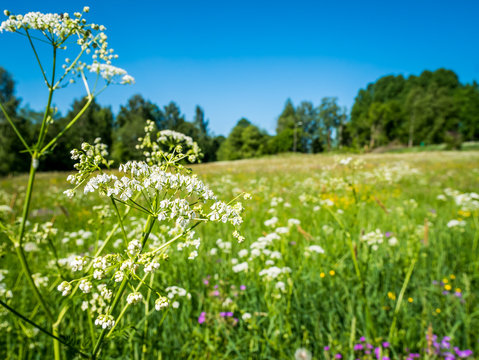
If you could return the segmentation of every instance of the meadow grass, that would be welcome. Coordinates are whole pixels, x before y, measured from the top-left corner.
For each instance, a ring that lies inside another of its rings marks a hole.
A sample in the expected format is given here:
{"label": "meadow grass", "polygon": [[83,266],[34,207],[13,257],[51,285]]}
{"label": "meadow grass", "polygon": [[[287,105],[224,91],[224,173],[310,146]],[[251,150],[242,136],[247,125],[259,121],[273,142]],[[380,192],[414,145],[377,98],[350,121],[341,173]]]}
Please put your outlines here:
{"label": "meadow grass", "polygon": [[[173,248],[151,286],[161,290],[175,285],[187,291],[170,289],[171,307],[161,312],[153,311],[153,299],[146,298],[143,306],[129,307],[121,321],[121,329],[109,336],[101,358],[144,359],[289,359],[312,355],[316,359],[348,358],[374,359],[379,358],[406,359],[417,353],[424,359],[447,358],[446,351],[458,355],[459,349],[479,353],[478,259],[479,225],[479,152],[461,152],[356,155],[345,161],[346,155],[290,155],[191,166],[223,199],[230,199],[244,191],[252,193],[253,199],[245,203],[246,210],[242,227],[246,240],[239,244],[225,227],[215,224],[206,224],[195,229],[202,239],[198,257],[192,261],[185,252]],[[68,279],[71,275],[66,259],[73,254],[91,252],[105,239],[115,222],[115,216],[107,200],[91,194],[68,199],[61,193],[67,188],[66,173],[40,173],[37,177],[25,247],[39,286],[53,309],[59,309],[66,301],[56,289],[61,280],[55,267]],[[0,307],[0,354],[5,358],[52,358],[53,351],[48,337]],[[17,264],[14,252],[5,236],[0,236],[0,298],[21,313],[35,315],[39,309]],[[89,310],[81,311],[82,299],[74,299],[65,318],[61,333],[78,348],[89,348],[100,332],[91,325]],[[18,221],[27,176],[0,179],[0,218],[6,225]],[[141,213],[132,213],[125,224],[125,231],[134,235],[145,224]],[[34,227],[51,221],[56,231],[41,239]],[[152,234],[162,234],[161,226],[155,225]],[[75,356],[63,348],[66,359]]]}

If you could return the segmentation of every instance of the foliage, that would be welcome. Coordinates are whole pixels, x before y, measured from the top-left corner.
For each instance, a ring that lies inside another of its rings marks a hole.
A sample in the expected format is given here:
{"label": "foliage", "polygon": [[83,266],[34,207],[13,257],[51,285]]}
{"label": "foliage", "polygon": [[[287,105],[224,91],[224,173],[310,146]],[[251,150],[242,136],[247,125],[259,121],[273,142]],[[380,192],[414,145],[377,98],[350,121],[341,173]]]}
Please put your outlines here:
{"label": "foliage", "polygon": [[438,144],[452,139],[449,134],[454,133],[460,134],[456,139],[474,140],[477,136],[477,113],[475,109],[479,107],[479,89],[476,83],[463,85],[459,81],[456,74],[449,70],[439,69],[433,72],[425,71],[419,76],[411,76],[406,79],[402,76],[385,76],[368,85],[366,89],[361,89],[356,98],[351,113],[351,121],[347,124],[349,133],[354,134],[350,142],[357,147],[366,147],[370,149],[396,141],[411,146],[421,144]]}
{"label": "foliage", "polygon": [[[458,358],[455,348],[474,352],[468,359],[477,358],[479,325],[475,320],[478,310],[477,250],[479,245],[477,182],[478,152],[437,152],[431,153],[363,155],[350,158],[330,155],[287,155],[230,163],[193,165],[194,172],[216,192],[227,198],[248,187],[255,191],[244,214],[243,235],[247,238],[240,245],[222,224],[194,228],[202,240],[194,263],[188,258],[192,249],[170,249],[168,261],[162,261],[151,287],[169,299],[170,306],[159,312],[154,308],[154,292],[148,303],[143,291],[143,301],[129,306],[115,332],[106,338],[102,358],[166,358],[219,359],[226,357],[241,359],[257,358],[292,359],[298,349],[307,349],[315,359],[332,358],[339,353],[345,358],[377,359],[373,350],[380,348],[383,357],[405,360],[410,353],[420,353],[420,358],[445,359],[434,352],[451,352]],[[70,199],[59,194],[67,188],[66,173],[49,173],[38,176],[37,189],[42,195],[33,198],[28,258],[40,270],[37,279],[43,292],[53,298],[52,307],[70,303],[54,288],[60,283],[48,240],[58,248],[58,263],[67,279],[82,272],[71,272],[70,264],[76,255],[89,252],[107,238],[117,219],[109,199],[97,193],[79,194]],[[0,319],[3,337],[0,341],[0,354],[6,357],[21,353],[28,357],[54,357],[49,337],[7,312],[1,312]],[[2,247],[4,256],[0,260],[4,295],[11,289],[13,298],[0,298],[26,313],[37,306],[18,267],[13,266],[14,248]],[[66,339],[75,339],[79,348],[91,341],[88,311],[72,311],[84,301],[74,296],[65,320],[75,325],[60,328]],[[0,180],[0,205],[7,205],[24,184],[26,176]],[[141,235],[140,210],[133,210],[123,223],[125,232]],[[106,248],[106,253],[122,253],[124,232],[118,227]],[[0,215],[11,225],[22,212],[17,203],[11,211]],[[35,224],[49,221],[55,215],[54,231],[34,230]],[[151,233],[160,239],[166,235],[159,225]],[[90,299],[90,293],[82,295],[85,301]],[[120,306],[129,304],[124,297]],[[354,262],[356,257],[360,278]]]}

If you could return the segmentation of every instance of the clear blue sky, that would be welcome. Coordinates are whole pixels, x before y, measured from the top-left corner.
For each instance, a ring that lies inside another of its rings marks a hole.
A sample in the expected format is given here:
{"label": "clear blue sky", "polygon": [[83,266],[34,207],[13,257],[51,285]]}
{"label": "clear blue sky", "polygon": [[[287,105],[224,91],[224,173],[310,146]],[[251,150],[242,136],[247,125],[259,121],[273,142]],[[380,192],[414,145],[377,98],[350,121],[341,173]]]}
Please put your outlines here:
{"label": "clear blue sky", "polygon": [[[188,120],[192,119],[196,103],[203,107],[213,132],[226,135],[241,116],[274,133],[276,120],[288,97],[296,103],[306,99],[317,105],[323,96],[337,96],[340,104],[350,108],[359,89],[387,74],[418,74],[425,69],[433,70],[443,67],[454,70],[463,83],[479,79],[479,1],[337,1],[131,1],[17,1],[5,0],[0,6],[17,13],[32,11],[73,13],[88,5],[91,9],[86,19],[107,26],[110,45],[120,57],[114,64],[125,69],[136,78],[136,85],[111,87],[98,98],[102,105],[111,105],[116,113],[132,94],[138,93],[161,106],[172,100],[178,104]],[[39,110],[45,104],[47,95],[26,40],[16,34],[4,33],[0,35],[0,64],[13,74],[17,84],[17,94],[34,109]],[[60,92],[54,101],[63,113],[67,111],[74,97],[80,97],[80,88]]]}

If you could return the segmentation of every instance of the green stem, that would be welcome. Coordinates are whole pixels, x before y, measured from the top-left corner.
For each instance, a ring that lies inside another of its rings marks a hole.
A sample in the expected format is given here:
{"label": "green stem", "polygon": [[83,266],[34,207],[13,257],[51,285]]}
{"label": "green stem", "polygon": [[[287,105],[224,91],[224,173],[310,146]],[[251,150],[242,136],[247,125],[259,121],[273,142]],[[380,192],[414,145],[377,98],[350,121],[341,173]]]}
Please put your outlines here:
{"label": "green stem", "polygon": [[[95,258],[99,256],[110,242],[119,227],[119,224],[115,224],[115,225],[110,232],[100,248],[97,250],[93,257]],[[70,295],[70,299],[73,297],[79,288],[79,286],[80,282],[78,282],[72,291]],[[93,265],[93,261],[92,260],[86,269],[85,268],[85,273],[88,273],[91,269]],[[128,207],[125,211],[123,218],[126,218],[131,208]],[[68,306],[69,305],[65,305],[62,309],[61,312],[62,312],[64,308]]]}
{"label": "green stem", "polygon": [[1,305],[13,314],[21,319],[27,323],[38,329],[40,331],[53,338],[60,343],[61,343],[66,346],[73,350],[85,358],[88,358],[89,356],[81,351],[75,348],[56,335],[51,333],[47,330],[41,326],[37,324],[28,318],[21,314],[1,300],[0,301],[0,305]]}
{"label": "green stem", "polygon": [[[129,281],[129,277],[125,276],[120,286],[110,307],[108,314],[110,315],[114,312]],[[156,218],[150,215],[148,218],[143,231],[142,238],[142,249],[144,248],[147,240],[153,228]],[[103,329],[97,342],[94,347],[92,354],[92,358],[95,359],[97,355],[101,348],[102,343],[106,334],[107,329]]]}
{"label": "green stem", "polygon": [[[128,283],[128,278],[129,277],[125,276],[116,294],[109,311],[109,314],[113,313],[113,312],[116,308],[123,293]],[[95,359],[101,347],[101,345],[106,334],[107,330],[106,328],[101,330],[100,336],[97,341],[93,349],[92,354],[92,359]]]}
{"label": "green stem", "polygon": [[40,154],[42,154],[47,150],[53,145],[54,145],[59,138],[72,126],[73,126],[76,121],[80,118],[90,105],[93,99],[92,97],[88,97],[88,101],[87,102],[77,115],[71,120],[59,134],[46,145],[41,149]]}
{"label": "green stem", "polygon": [[[107,338],[110,337],[122,318],[124,314],[128,308],[130,304],[127,303],[123,308],[120,313],[118,317],[115,320],[115,324],[110,330],[106,336]],[[149,274],[150,273],[146,273],[143,278],[144,279],[140,279],[140,283],[138,285],[134,290],[136,292],[138,292],[143,282]],[[148,300],[147,299],[146,304],[148,304]]]}
{"label": "green stem", "polygon": [[45,71],[44,70],[40,60],[37,52],[34,46],[32,39],[29,34],[28,29],[25,29],[26,35],[28,38],[30,44],[35,55],[37,61],[41,70],[44,80],[48,87],[50,87],[50,85],[48,82]]}
{"label": "green stem", "polygon": [[[45,110],[44,116],[41,127],[38,139],[37,146],[36,150],[38,151],[42,146],[46,136],[47,130],[46,125],[48,121],[52,99],[55,88],[54,89],[53,85],[55,81],[56,65],[57,49],[56,44],[53,44],[53,56],[52,75],[51,84],[49,87],[49,94],[47,106]],[[43,152],[44,151],[40,152],[40,157]]]}
{"label": "green stem", "polygon": [[414,268],[417,258],[415,258],[411,263],[407,273],[402,287],[399,295],[398,298],[394,312],[393,319],[390,329],[389,336],[389,341],[392,342],[396,326],[397,319],[400,308],[403,298]]}
{"label": "green stem", "polygon": [[347,238],[348,238],[348,246],[350,250],[354,265],[356,274],[358,278],[361,282],[362,284],[362,279],[361,274],[357,260],[356,254],[354,250],[353,242],[350,234],[346,229],[344,225],[337,216],[329,207],[325,207],[325,208],[335,220],[341,228],[345,233]]}
{"label": "green stem", "polygon": [[2,104],[0,102],[0,108],[2,111],[5,117],[22,143],[26,149],[30,154],[30,155],[34,155],[32,151],[19,131],[10,117],[6,111],[6,110]]}
{"label": "green stem", "polygon": [[200,224],[203,222],[199,221],[196,223],[188,229],[183,232],[167,242],[163,244],[152,252],[152,254],[156,254],[162,250],[170,245],[182,236],[183,236]]}
{"label": "green stem", "polygon": [[[50,88],[49,90],[49,94],[47,104],[42,121],[37,143],[35,149],[36,153],[40,149],[43,137],[44,137],[46,123],[48,118],[52,101],[53,95],[54,90]],[[41,155],[42,152],[38,153]]]}
{"label": "green stem", "polygon": [[121,226],[121,228],[125,243],[126,246],[128,242],[128,241],[126,232],[124,228],[123,221],[121,215],[117,206],[114,198],[112,197],[110,197],[111,200],[114,208],[116,212],[120,226]]}
{"label": "green stem", "polygon": [[153,273],[150,279],[150,285],[147,294],[145,305],[145,322],[143,332],[143,336],[142,343],[143,341],[142,348],[142,352],[141,356],[142,360],[146,358],[147,351],[146,340],[148,333],[148,323],[149,303],[151,295],[151,288],[153,285],[154,278]]}
{"label": "green stem", "polygon": [[37,157],[35,152],[32,157],[32,162],[30,168],[29,180],[28,181],[25,201],[23,209],[18,239],[17,243],[15,245],[15,250],[23,271],[31,288],[33,291],[35,296],[45,312],[49,320],[53,323],[53,317],[45,301],[39,291],[32,277],[32,274],[29,268],[27,260],[23,249],[23,245],[26,223],[30,207],[33,188],[36,170],[36,165]]}
{"label": "green stem", "polygon": [[[59,334],[59,328],[61,321],[68,310],[70,306],[65,306],[61,311],[56,322],[52,325],[52,333],[56,336],[60,335]],[[54,343],[54,359],[57,360],[61,360],[61,353],[60,344],[56,338],[55,337],[53,341]]]}

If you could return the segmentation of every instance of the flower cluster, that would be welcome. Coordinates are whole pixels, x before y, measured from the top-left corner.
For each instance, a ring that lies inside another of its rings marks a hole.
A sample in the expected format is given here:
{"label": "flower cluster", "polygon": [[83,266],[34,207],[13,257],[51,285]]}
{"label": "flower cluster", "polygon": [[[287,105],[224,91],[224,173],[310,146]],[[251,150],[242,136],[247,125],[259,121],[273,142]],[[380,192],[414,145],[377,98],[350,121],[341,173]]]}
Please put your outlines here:
{"label": "flower cluster", "polygon": [[115,324],[115,319],[110,315],[99,315],[95,321],[95,325],[102,327],[104,329],[111,329]]}
{"label": "flower cluster", "polygon": [[468,212],[479,210],[479,194],[474,192],[468,193],[462,193],[456,190],[447,187],[444,191],[445,195],[438,195],[438,200],[446,201],[448,197],[452,198],[457,206],[461,208],[463,212],[470,211]]}
{"label": "flower cluster", "polygon": [[109,64],[103,64],[95,63],[86,67],[90,70],[90,72],[98,74],[109,83],[113,82],[115,79],[120,78],[120,84],[132,84],[135,82],[134,78],[127,73],[126,70],[114,66]]}
{"label": "flower cluster", "polygon": [[[451,341],[452,339],[448,336],[444,336],[440,341],[437,335],[430,333],[426,333],[426,339],[428,344],[432,345],[427,350],[428,355],[435,355],[440,357],[446,360],[451,360],[468,358],[473,359],[473,351],[469,349],[463,350],[456,346],[452,346]],[[408,360],[412,357],[410,356]]]}
{"label": "flower cluster", "polygon": [[384,242],[385,238],[388,238],[388,244],[391,246],[395,246],[399,243],[398,242],[397,238],[391,235],[392,234],[388,232],[384,235],[380,229],[375,229],[377,230],[362,235],[361,237],[361,241],[365,242],[368,246],[370,246],[373,251],[377,251],[380,245]]}
{"label": "flower cluster", "polygon": [[[113,161],[111,160],[106,160],[105,156],[108,156],[107,145],[101,143],[101,138],[96,138],[93,145],[85,142],[81,146],[81,150],[75,149],[71,151],[71,159],[79,161],[73,165],[78,172],[68,176],[67,181],[76,186],[75,189],[88,179],[94,171],[101,170],[102,165],[108,168],[112,165]],[[75,195],[74,189],[70,189],[63,192],[65,195],[71,198]]]}
{"label": "flower cluster", "polygon": [[[30,12],[23,15],[14,15],[5,9],[4,14],[9,18],[0,24],[0,33],[4,31],[21,33],[32,39],[37,39],[30,36],[30,31],[38,31],[46,40],[42,39],[58,49],[67,50],[67,44],[71,42],[71,38],[75,38],[75,42],[80,48],[79,53],[72,62],[68,57],[63,65],[64,73],[55,84],[48,84],[50,88],[55,89],[76,81],[73,76],[66,82],[67,75],[76,75],[84,78],[84,71],[85,67],[105,79],[108,84],[113,82],[116,78],[120,78],[119,83],[124,84],[130,84],[135,81],[125,70],[112,66],[110,62],[118,57],[108,45],[108,38],[104,31],[106,30],[105,26],[87,22],[82,16],[89,11],[89,7],[84,7],[82,12],[75,12],[72,17],[69,13],[58,14],[52,13]],[[87,65],[81,58],[84,53],[91,54],[91,64]],[[90,93],[88,86],[86,85],[88,93]]]}
{"label": "flower cluster", "polygon": [[[214,222],[230,223],[234,228],[232,236],[240,242],[245,239],[238,231],[239,225],[243,222],[242,213],[244,209],[242,203],[235,198],[229,204],[219,200],[207,185],[180,165],[178,155],[185,156],[182,145],[176,145],[163,152],[162,156],[166,161],[149,162],[139,161],[130,161],[119,166],[119,175],[103,171],[101,165],[108,167],[112,163],[105,159],[107,152],[106,147],[97,140],[94,145],[84,143],[81,150],[72,150],[72,157],[79,162],[74,165],[78,172],[67,179],[76,187],[64,193],[68,196],[73,196],[75,190],[84,185],[83,194],[95,193],[109,197],[113,203],[121,225],[123,239],[119,239],[113,244],[114,252],[89,256],[70,256],[70,270],[75,271],[84,271],[83,277],[62,283],[57,289],[65,296],[74,293],[78,287],[81,291],[81,296],[88,296],[90,300],[83,300],[82,309],[98,314],[95,324],[104,328],[111,328],[118,319],[113,318],[115,303],[112,304],[113,295],[128,283],[133,290],[126,297],[126,306],[138,304],[147,299],[141,292],[147,277],[153,277],[167,258],[170,247],[175,243],[178,252],[190,247],[188,258],[193,259],[197,257],[201,241],[192,229],[201,223]],[[176,308],[180,306],[179,297],[192,297],[185,289],[172,285],[159,292],[148,285],[149,290],[156,292],[155,310],[159,311],[169,306]],[[131,217],[131,228],[124,224],[116,204],[123,204],[149,217],[143,227],[140,219]],[[177,141],[183,141],[197,153],[193,139],[172,132],[160,132],[158,136],[160,142],[171,138]],[[149,137],[148,129],[152,126],[152,122],[147,123],[147,137]],[[249,194],[242,194],[244,199],[250,198]],[[73,289],[73,283],[79,284]],[[100,174],[92,174],[98,170]]]}
{"label": "flower cluster", "polygon": [[[101,195],[111,196],[124,202],[131,200],[138,194],[150,194],[152,202],[157,192],[162,192],[166,196],[153,208],[152,203],[146,204],[151,208],[147,209],[160,221],[173,220],[181,229],[185,229],[192,220],[230,223],[237,228],[243,221],[241,215],[243,208],[241,202],[237,202],[233,205],[229,205],[221,201],[214,201],[210,207],[201,206],[218,198],[201,180],[194,176],[173,173],[162,170],[160,166],[154,165],[149,165],[144,162],[133,162],[120,165],[119,171],[127,174],[120,178],[112,174],[101,174],[90,179],[85,186],[84,193],[97,192]],[[186,197],[181,199],[177,197],[180,192]],[[191,198],[195,199],[194,204],[190,202],[186,198]]]}
{"label": "flower cluster", "polygon": [[178,166],[181,160],[186,159],[191,163],[194,163],[202,157],[201,151],[197,143],[190,137],[178,132],[171,130],[166,130],[158,131],[156,135],[156,140],[153,133],[156,127],[154,122],[148,119],[145,128],[145,136],[138,139],[139,143],[136,148],[142,150],[148,164],[155,164],[159,165],[163,164],[166,168],[170,166]]}

